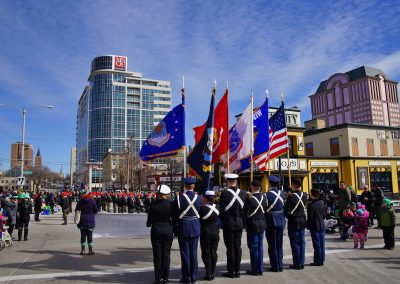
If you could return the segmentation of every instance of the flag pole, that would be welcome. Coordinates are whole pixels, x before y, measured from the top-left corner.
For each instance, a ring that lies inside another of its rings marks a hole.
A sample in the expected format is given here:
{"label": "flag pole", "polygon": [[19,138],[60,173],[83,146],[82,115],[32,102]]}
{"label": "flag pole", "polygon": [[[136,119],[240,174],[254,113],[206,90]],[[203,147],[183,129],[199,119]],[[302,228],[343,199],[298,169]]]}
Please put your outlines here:
{"label": "flag pole", "polygon": [[[268,152],[266,162],[266,166],[268,166],[268,175],[269,177],[271,173],[270,164],[270,158],[269,160],[270,154],[270,149],[268,149]],[[267,100],[269,100],[269,90],[267,88],[265,92]],[[269,111],[269,101],[268,102],[268,113]],[[269,112],[268,114],[268,120],[269,118]],[[268,134],[268,140],[269,138],[269,132]],[[265,175],[265,170],[264,173]]]}
{"label": "flag pole", "polygon": [[[288,161],[288,173],[289,187],[293,186],[291,184],[291,176],[290,161],[290,150],[289,148],[287,153]],[[283,104],[284,101],[284,95],[285,94],[281,93],[281,100]],[[285,110],[283,110],[284,112],[285,114]],[[286,117],[285,118],[286,120]],[[292,146],[293,148],[293,145]]]}
{"label": "flag pole", "polygon": [[[186,154],[186,145],[184,145],[183,148],[183,157],[184,155],[183,162],[183,176],[184,178],[187,177],[186,160],[187,159]],[[185,96],[184,91],[184,76],[182,76],[182,96]],[[184,118],[184,122],[185,120],[187,118]],[[185,127],[184,125],[184,129],[185,131]],[[184,106],[185,108],[185,105]]]}
{"label": "flag pole", "polygon": [[226,128],[228,133],[227,134],[227,142],[228,146],[227,157],[227,171],[229,174],[230,170],[230,150],[229,127],[229,100],[228,100],[229,96],[228,82],[226,82],[227,99],[228,103],[227,104],[227,123]]}
{"label": "flag pole", "polygon": [[[250,162],[250,180],[252,183],[253,179],[253,161],[254,143],[254,127],[253,125],[254,121],[253,116],[252,114],[251,121],[251,129],[250,133],[251,137],[250,143],[251,147]],[[250,100],[252,113],[253,115],[253,90],[251,96],[251,102]]]}

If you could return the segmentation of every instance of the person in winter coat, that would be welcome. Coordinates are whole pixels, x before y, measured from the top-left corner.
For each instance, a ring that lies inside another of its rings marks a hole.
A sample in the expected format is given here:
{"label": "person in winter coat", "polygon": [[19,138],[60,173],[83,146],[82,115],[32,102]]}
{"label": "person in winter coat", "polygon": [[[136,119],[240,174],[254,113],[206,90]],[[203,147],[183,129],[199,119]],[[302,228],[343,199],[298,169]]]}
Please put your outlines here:
{"label": "person in winter coat", "polygon": [[21,199],[22,199],[18,205],[18,210],[17,208],[18,214],[18,241],[22,241],[22,234],[24,234],[24,241],[28,241],[29,225],[30,219],[30,215],[32,212],[32,205],[30,199],[29,193],[25,193],[21,195]]}
{"label": "person in winter coat", "polygon": [[60,205],[62,209],[63,215],[63,217],[64,223],[60,225],[67,225],[67,218],[69,211],[69,201],[68,196],[66,192],[63,192],[62,195],[62,197],[60,201]]}
{"label": "person in winter coat", "polygon": [[323,266],[325,259],[325,223],[324,221],[326,212],[325,208],[324,203],[320,198],[320,190],[313,188],[310,194],[311,201],[307,207],[307,216],[308,216],[306,229],[310,230],[314,251],[314,261],[310,264],[313,266]]}
{"label": "person in winter coat", "polygon": [[41,212],[43,200],[42,196],[42,192],[40,192],[35,196],[34,201],[34,209],[35,215],[34,213],[35,221],[40,221],[40,219],[39,217]]}
{"label": "person in winter coat", "polygon": [[201,228],[200,243],[202,254],[201,256],[204,263],[205,268],[206,272],[204,279],[209,281],[214,280],[215,274],[215,270],[218,257],[217,251],[220,238],[219,235],[219,219],[220,209],[219,204],[215,203],[215,191],[206,191],[204,195],[206,203],[201,207],[199,212],[200,216]]}
{"label": "person in winter coat", "polygon": [[17,196],[15,195],[11,195],[10,198],[10,202],[7,203],[6,207],[6,211],[8,218],[7,222],[8,228],[8,230],[7,230],[11,238],[12,238],[12,234],[17,223],[18,214],[17,211]]}
{"label": "person in winter coat", "polygon": [[285,205],[284,213],[288,220],[288,234],[290,242],[292,253],[293,264],[289,268],[298,270],[300,269],[304,269],[305,253],[305,248],[306,244],[305,237],[306,217],[305,210],[307,203],[308,197],[307,193],[303,192],[301,188],[302,184],[301,180],[297,179],[293,179],[292,182],[293,192],[288,196],[287,201]]}
{"label": "person in winter coat", "polygon": [[250,198],[246,199],[244,206],[244,210],[246,223],[247,239],[247,243],[250,251],[250,255],[251,269],[247,271],[247,274],[255,276],[263,275],[264,266],[263,257],[263,242],[266,223],[264,214],[266,210],[266,197],[261,191],[262,186],[260,181],[251,181],[251,191],[252,193]]}
{"label": "person in winter coat", "polygon": [[97,205],[90,194],[86,194],[86,190],[82,190],[83,195],[81,197],[76,206],[75,213],[75,222],[80,230],[81,234],[81,250],[80,255],[85,255],[85,245],[87,240],[89,250],[88,255],[92,255],[96,253],[93,252],[93,231],[95,227],[95,215],[98,211]]}
{"label": "person in winter coat", "polygon": [[381,213],[380,218],[380,222],[383,233],[384,242],[385,244],[384,249],[386,249],[393,250],[395,246],[395,239],[394,230],[396,223],[396,218],[394,210],[392,207],[392,204],[390,200],[385,198],[383,201]]}
{"label": "person in winter coat", "polygon": [[378,229],[381,228],[381,215],[383,204],[384,195],[380,187],[375,186],[373,190],[372,189],[373,195],[373,205],[375,212],[373,213],[375,213],[378,224],[378,226],[374,228]]}
{"label": "person in winter coat", "polygon": [[363,187],[364,191],[362,193],[360,198],[361,204],[365,206],[365,208],[369,213],[369,226],[373,226],[374,224],[374,215],[373,198],[373,194],[369,189],[368,185],[364,185]]}
{"label": "person in winter coat", "polygon": [[165,185],[161,185],[159,188],[159,197],[150,208],[147,221],[147,227],[151,227],[151,240],[153,251],[153,255],[155,279],[155,284],[168,283],[169,281],[170,259],[170,253],[173,240],[173,221],[174,215],[173,206],[170,200],[170,193],[171,191],[169,187]]}
{"label": "person in winter coat", "polygon": [[358,244],[360,243],[360,249],[363,249],[364,247],[366,236],[368,233],[368,219],[367,215],[365,215],[363,210],[362,209],[358,209],[355,214],[354,221],[353,238],[354,244],[354,248],[358,248]]}

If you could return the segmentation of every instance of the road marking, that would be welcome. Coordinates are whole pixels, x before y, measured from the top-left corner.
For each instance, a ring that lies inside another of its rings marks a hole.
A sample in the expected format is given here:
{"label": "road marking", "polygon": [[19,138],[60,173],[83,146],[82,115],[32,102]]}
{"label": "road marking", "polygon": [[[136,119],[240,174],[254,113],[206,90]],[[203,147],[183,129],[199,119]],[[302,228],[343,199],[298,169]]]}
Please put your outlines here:
{"label": "road marking", "polygon": [[[16,281],[25,280],[50,279],[65,277],[70,278],[74,277],[87,276],[96,276],[111,275],[132,273],[153,272],[155,267],[145,267],[143,268],[132,268],[111,270],[97,271],[84,271],[66,272],[56,273],[34,274],[23,275],[7,276],[0,278],[0,282]],[[329,254],[334,254],[341,253],[354,252],[354,249],[349,249],[345,248],[341,249],[328,250],[324,253]],[[365,249],[372,248],[378,248],[383,247],[383,244],[378,244],[376,245],[366,246]],[[170,269],[171,270],[181,269],[181,266],[171,266]],[[251,260],[242,260],[241,264],[249,264]],[[287,255],[282,258],[285,260],[293,258],[291,255]],[[218,262],[217,266],[226,265],[226,262]],[[312,252],[305,254],[306,257],[314,256]],[[265,263],[270,259],[264,258]],[[396,245],[400,245],[400,242],[396,242]],[[204,267],[204,265],[199,265],[199,267]]]}

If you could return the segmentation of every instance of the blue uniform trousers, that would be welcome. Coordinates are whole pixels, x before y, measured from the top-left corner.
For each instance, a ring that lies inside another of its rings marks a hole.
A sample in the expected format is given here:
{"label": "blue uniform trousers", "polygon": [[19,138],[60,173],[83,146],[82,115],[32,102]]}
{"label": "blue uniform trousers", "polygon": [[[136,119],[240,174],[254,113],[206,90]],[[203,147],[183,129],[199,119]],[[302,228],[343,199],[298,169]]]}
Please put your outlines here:
{"label": "blue uniform trousers", "polygon": [[304,266],[305,256],[305,248],[306,244],[305,239],[305,230],[299,230],[289,229],[288,232],[288,236],[289,236],[292,253],[293,261],[293,266],[298,267]]}
{"label": "blue uniform trousers", "polygon": [[311,236],[314,250],[314,263],[316,264],[323,265],[325,260],[325,230],[316,231],[312,230],[313,231],[310,231]]}
{"label": "blue uniform trousers", "polygon": [[251,268],[252,272],[255,273],[259,273],[263,272],[263,247],[264,231],[257,233],[247,233],[247,244],[250,252]]}
{"label": "blue uniform trousers", "polygon": [[198,246],[199,236],[195,237],[179,237],[178,239],[180,248],[181,260],[181,267],[182,279],[187,280],[190,278],[192,282],[197,280],[198,263],[197,254],[197,250]]}
{"label": "blue uniform trousers", "polygon": [[268,251],[270,263],[273,270],[277,270],[279,271],[283,270],[283,233],[284,229],[278,228],[268,227],[266,231],[266,235],[268,246]]}

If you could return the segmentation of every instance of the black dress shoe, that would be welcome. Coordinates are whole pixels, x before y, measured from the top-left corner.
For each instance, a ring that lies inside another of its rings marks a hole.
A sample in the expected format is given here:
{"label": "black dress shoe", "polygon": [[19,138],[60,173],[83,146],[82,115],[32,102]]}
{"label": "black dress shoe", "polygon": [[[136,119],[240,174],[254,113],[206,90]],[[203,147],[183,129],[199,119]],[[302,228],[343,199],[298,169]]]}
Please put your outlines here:
{"label": "black dress shoe", "polygon": [[223,276],[230,278],[235,278],[235,275],[234,274],[229,272],[225,272],[224,274],[223,272]]}
{"label": "black dress shoe", "polygon": [[298,266],[290,265],[289,268],[295,270],[301,270],[301,266]]}
{"label": "black dress shoe", "polygon": [[313,263],[315,262],[311,263],[310,262],[310,266],[321,266],[321,264],[317,263]]}
{"label": "black dress shoe", "polygon": [[240,272],[236,272],[235,275],[236,278],[240,278]]}
{"label": "black dress shoe", "polygon": [[263,275],[263,272],[259,272],[258,275],[261,276]]}
{"label": "black dress shoe", "polygon": [[279,270],[277,269],[272,268],[268,268],[268,271],[271,272],[279,272]]}
{"label": "black dress shoe", "polygon": [[215,276],[213,273],[211,276],[211,280],[214,280]]}
{"label": "black dress shoe", "polygon": [[300,268],[302,271],[304,269],[304,265],[301,265]]}
{"label": "black dress shoe", "polygon": [[207,281],[211,281],[212,279],[211,275],[206,275],[206,277],[205,275],[203,279]]}
{"label": "black dress shoe", "polygon": [[247,275],[258,276],[259,273],[258,272],[254,272],[251,270],[247,270],[246,273]]}
{"label": "black dress shoe", "polygon": [[188,279],[179,279],[181,280],[178,282],[182,283],[186,283],[184,284],[190,283],[190,280]]}
{"label": "black dress shoe", "polygon": [[169,283],[169,279],[165,279],[161,282],[164,284]]}

